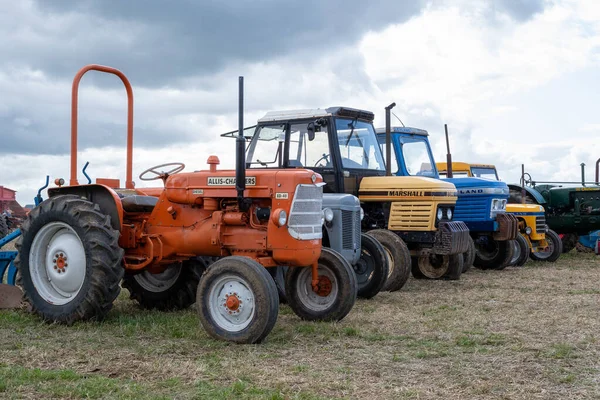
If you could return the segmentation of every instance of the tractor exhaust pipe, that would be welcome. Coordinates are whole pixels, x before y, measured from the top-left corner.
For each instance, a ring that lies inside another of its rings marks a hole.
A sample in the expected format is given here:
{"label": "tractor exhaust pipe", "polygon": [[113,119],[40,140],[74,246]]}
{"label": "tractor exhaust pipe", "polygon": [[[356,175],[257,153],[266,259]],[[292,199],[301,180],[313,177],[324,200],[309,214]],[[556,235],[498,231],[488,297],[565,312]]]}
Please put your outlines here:
{"label": "tractor exhaust pipe", "polygon": [[585,186],[585,163],[581,163],[581,178],[582,186]]}
{"label": "tractor exhaust pipe", "polygon": [[236,185],[238,205],[241,211],[246,211],[247,209],[246,202],[244,201],[245,179],[245,140],[243,135],[244,125],[243,115],[244,109],[244,80],[243,76],[239,76],[239,98],[238,111],[239,125],[238,127],[239,131],[236,140]]}
{"label": "tractor exhaust pipe", "polygon": [[521,186],[521,204],[525,204],[526,200],[525,179],[524,176],[525,172],[524,168],[524,164],[522,164]]}
{"label": "tractor exhaust pipe", "polygon": [[393,102],[385,108],[385,118],[386,140],[386,176],[391,176],[391,117],[391,109],[395,107],[397,103]]}
{"label": "tractor exhaust pipe", "polygon": [[452,163],[452,156],[450,151],[449,140],[449,136],[448,131],[447,124],[444,124],[445,131],[445,135],[447,147],[447,178],[453,178]]}
{"label": "tractor exhaust pipe", "polygon": [[596,185],[600,185],[600,157],[596,162],[596,166],[595,183]]}

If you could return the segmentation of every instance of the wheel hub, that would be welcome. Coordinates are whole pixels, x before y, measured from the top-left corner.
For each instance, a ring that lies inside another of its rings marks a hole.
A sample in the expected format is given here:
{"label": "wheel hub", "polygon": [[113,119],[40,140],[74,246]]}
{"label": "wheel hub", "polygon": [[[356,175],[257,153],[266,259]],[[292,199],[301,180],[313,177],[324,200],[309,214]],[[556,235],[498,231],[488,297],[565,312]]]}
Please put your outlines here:
{"label": "wheel hub", "polygon": [[424,276],[431,279],[438,279],[442,277],[448,270],[449,266],[449,262],[448,257],[436,255],[421,256],[418,260],[419,269]]}
{"label": "wheel hub", "polygon": [[53,261],[54,268],[58,273],[62,273],[65,272],[67,265],[68,267],[67,260],[67,256],[62,252],[57,252],[54,254]]}
{"label": "wheel hub", "polygon": [[242,301],[237,295],[237,293],[232,293],[234,294],[230,294],[226,295],[226,299],[224,305],[228,310],[229,314],[238,313],[240,312]]}
{"label": "wheel hub", "polygon": [[315,291],[318,295],[322,297],[326,297],[331,293],[332,289],[332,283],[329,277],[323,275],[319,275],[319,280]]}

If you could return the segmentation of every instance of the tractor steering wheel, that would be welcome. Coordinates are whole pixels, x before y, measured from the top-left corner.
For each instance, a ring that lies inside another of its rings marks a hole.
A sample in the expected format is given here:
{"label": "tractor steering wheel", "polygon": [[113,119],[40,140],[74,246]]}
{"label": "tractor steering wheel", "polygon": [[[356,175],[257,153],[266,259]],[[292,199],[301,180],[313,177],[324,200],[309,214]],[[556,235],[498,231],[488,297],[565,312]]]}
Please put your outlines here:
{"label": "tractor steering wheel", "polygon": [[[159,165],[148,169],[144,171],[139,175],[139,179],[145,181],[150,181],[159,179],[166,180],[167,177],[182,171],[185,167],[185,164],[177,162],[173,163],[168,163]],[[167,171],[155,171],[159,168],[166,167],[168,166],[177,166]],[[156,176],[150,177],[145,177],[143,176],[150,173],[152,173]]]}
{"label": "tractor steering wheel", "polygon": [[323,156],[317,160],[314,164],[314,167],[317,167],[317,165],[321,160],[325,160],[326,162],[326,166],[330,164],[329,158],[329,154],[323,154]]}

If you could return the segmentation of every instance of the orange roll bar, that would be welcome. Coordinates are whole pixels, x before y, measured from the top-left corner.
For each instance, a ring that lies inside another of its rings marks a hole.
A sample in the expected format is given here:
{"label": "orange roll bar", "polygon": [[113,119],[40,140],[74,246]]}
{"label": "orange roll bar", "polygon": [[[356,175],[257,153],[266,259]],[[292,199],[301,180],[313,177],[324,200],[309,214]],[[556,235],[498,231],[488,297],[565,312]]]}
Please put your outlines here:
{"label": "orange roll bar", "polygon": [[93,70],[106,73],[113,74],[119,77],[123,83],[127,92],[128,109],[127,114],[127,146],[126,183],[126,188],[130,189],[134,189],[134,183],[132,179],[132,164],[133,142],[133,91],[130,83],[124,74],[120,71],[114,68],[100,65],[91,64],[80,69],[74,78],[72,88],[71,121],[71,161],[70,186],[78,185],[77,174],[77,150],[78,128],[78,92],[80,80],[86,72]]}

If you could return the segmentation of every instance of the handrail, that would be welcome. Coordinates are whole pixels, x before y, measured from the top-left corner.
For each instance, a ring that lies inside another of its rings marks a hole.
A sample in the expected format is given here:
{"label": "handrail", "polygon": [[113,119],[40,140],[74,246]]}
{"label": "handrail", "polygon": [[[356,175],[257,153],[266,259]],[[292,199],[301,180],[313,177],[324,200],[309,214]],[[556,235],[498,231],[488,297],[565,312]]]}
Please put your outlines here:
{"label": "handrail", "polygon": [[78,90],[80,81],[84,74],[91,70],[113,74],[119,77],[123,83],[127,92],[128,107],[127,118],[127,149],[126,180],[125,185],[127,189],[134,189],[134,183],[132,177],[133,130],[133,93],[131,85],[125,75],[120,71],[111,67],[93,64],[90,64],[80,69],[74,78],[72,88],[71,121],[71,164],[70,185],[78,185],[77,174],[77,150],[78,128]]}

